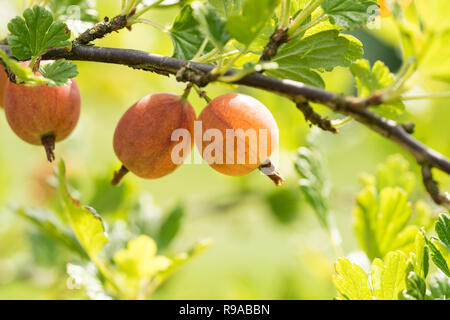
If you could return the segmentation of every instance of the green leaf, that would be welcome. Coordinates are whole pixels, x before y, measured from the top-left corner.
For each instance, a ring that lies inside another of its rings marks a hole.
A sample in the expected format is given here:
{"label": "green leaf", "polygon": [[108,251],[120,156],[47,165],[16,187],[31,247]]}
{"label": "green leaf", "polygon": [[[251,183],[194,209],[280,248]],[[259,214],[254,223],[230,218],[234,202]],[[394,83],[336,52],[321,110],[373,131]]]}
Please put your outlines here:
{"label": "green leaf", "polygon": [[84,258],[86,257],[86,253],[77,241],[72,233],[57,220],[54,217],[51,213],[46,211],[42,209],[19,208],[14,210],[15,213],[25,218],[36,226],[46,235],[52,239],[64,245],[69,249],[77,253]]}
{"label": "green leaf", "polygon": [[163,256],[156,256],[157,246],[154,240],[146,235],[142,235],[137,238],[130,240],[127,245],[127,248],[119,251],[114,255],[114,262],[120,272],[124,273],[127,277],[140,279],[145,278],[150,278],[156,275],[157,273],[166,269],[171,265],[171,260]]}
{"label": "green leaf", "polygon": [[346,258],[338,258],[335,264],[335,271],[337,275],[333,275],[333,283],[339,294],[342,299],[351,300],[372,300],[372,293],[371,289],[369,285],[369,280],[367,275],[362,268],[357,265],[352,263]]}
{"label": "green leaf", "polygon": [[435,229],[436,233],[443,244],[447,246],[450,250],[450,218],[447,214],[443,213],[444,214],[440,214],[438,220],[435,225]]}
{"label": "green leaf", "polygon": [[281,47],[272,61],[278,63],[279,67],[277,70],[271,70],[266,73],[277,77],[300,81],[312,85],[320,87],[324,87],[324,83],[319,74],[312,69],[329,71],[338,66],[348,67],[355,60],[360,58],[363,54],[362,45],[357,39],[347,35],[340,35],[337,30],[327,30],[303,38],[297,37]]}
{"label": "green leaf", "polygon": [[49,86],[63,86],[68,84],[71,79],[76,77],[78,74],[77,66],[69,62],[64,59],[59,59],[54,62],[40,66],[40,72],[44,77],[53,81]]}
{"label": "green leaf", "polygon": [[400,292],[402,292],[406,287],[406,276],[408,269],[407,257],[402,251],[393,251],[395,252],[390,252],[385,256],[384,261],[378,258],[372,263],[371,280],[375,300],[397,300]]}
{"label": "green leaf", "polygon": [[[352,64],[350,69],[355,79],[356,86],[358,90],[358,95],[361,97],[366,97],[374,92],[388,87],[394,83],[394,75],[390,73],[389,69],[381,61],[377,61],[370,69],[370,63],[364,59],[360,59]],[[381,115],[389,118],[396,119],[405,109],[403,103],[399,102],[400,103],[386,105],[386,104],[371,108],[371,110]]]}
{"label": "green leaf", "polygon": [[[204,40],[202,34],[199,29],[199,24],[194,17],[192,8],[188,5],[181,10],[175,20],[170,30],[170,36],[174,45],[174,50],[173,57],[184,60],[189,60],[193,58],[200,48]],[[212,45],[209,44],[204,51],[207,52],[213,49]]]}
{"label": "green leaf", "polygon": [[231,37],[226,30],[225,25],[225,19],[218,15],[212,6],[202,2],[196,1],[191,6],[193,10],[193,14],[199,24],[199,29],[204,36],[217,48],[222,49]]}
{"label": "green leaf", "polygon": [[94,261],[108,240],[105,231],[102,219],[95,211],[94,209],[86,206],[82,206],[80,202],[72,198],[68,191],[65,174],[65,163],[61,160],[58,167],[58,190],[62,207],[65,213],[75,235],[78,241],[90,258]]}
{"label": "green leaf", "polygon": [[245,1],[242,7],[242,12],[235,14],[229,16],[226,23],[226,27],[230,35],[234,37],[238,41],[247,46],[248,46],[254,41],[266,24],[271,18],[274,13],[275,9],[279,5],[279,0],[245,0]]}
{"label": "green leaf", "polygon": [[435,238],[427,239],[426,237],[426,242],[429,247],[431,257],[436,266],[445,274],[450,278],[450,246],[448,245],[449,241],[450,232],[449,225],[449,218],[447,214],[444,213],[439,216],[439,218],[435,225],[435,229],[437,236],[438,234],[439,239]]}
{"label": "green leaf", "polygon": [[74,20],[78,21],[94,23],[98,22],[98,13],[95,9],[96,5],[95,1],[87,0],[49,0],[48,6],[53,15],[56,20],[64,21],[69,20]]}
{"label": "green leaf", "polygon": [[375,187],[367,186],[363,191],[358,194],[354,211],[354,223],[355,233],[359,243],[370,259],[378,258],[382,258],[390,251],[401,250],[407,253],[411,252],[412,248],[418,229],[416,226],[408,225],[408,221],[411,216],[411,205],[407,200],[407,194],[399,188],[384,188],[380,193],[378,198]]}
{"label": "green leaf", "polygon": [[450,300],[450,277],[440,273],[435,273],[437,274],[432,275],[428,283],[428,287],[430,292],[430,298],[433,299],[446,300]]}
{"label": "green leaf", "polygon": [[214,7],[221,16],[226,17],[230,16],[231,15],[238,15],[241,11],[244,0],[209,0],[208,3]]}
{"label": "green leaf", "polygon": [[320,5],[329,18],[331,23],[335,24],[346,30],[350,30],[361,27],[368,23],[379,12],[377,2],[372,0],[348,0],[344,1],[340,0],[326,0]]}
{"label": "green leaf", "polygon": [[406,289],[401,292],[401,297],[402,299],[411,300],[425,300],[426,298],[426,285],[425,280],[415,273],[414,272],[410,272],[407,277],[406,280]]}
{"label": "green leaf", "polygon": [[427,243],[430,249],[430,254],[433,261],[436,266],[445,274],[449,277],[450,277],[450,267],[449,269],[450,261],[450,250],[441,242],[437,239],[432,238],[432,239],[427,241]]}
{"label": "green leaf", "polygon": [[181,221],[184,216],[184,207],[181,205],[177,205],[172,211],[168,213],[168,214],[162,222],[158,235],[158,247],[162,250],[168,247],[178,233],[181,226]]}
{"label": "green leaf", "polygon": [[43,84],[47,84],[51,81],[40,76],[35,75],[31,69],[26,66],[21,65],[20,63],[15,60],[9,58],[9,56],[4,51],[0,49],[0,58],[9,68],[14,74],[18,83],[29,86],[39,86]]}
{"label": "green leaf", "polygon": [[310,148],[302,147],[298,151],[295,167],[297,172],[300,176],[299,185],[301,190],[307,201],[311,206],[316,214],[319,221],[325,229],[329,229],[329,224],[328,218],[329,208],[328,202],[329,194],[329,184],[324,173],[324,166],[322,162],[320,154],[315,150]]}
{"label": "green leaf", "polygon": [[377,190],[380,191],[387,187],[399,187],[406,191],[408,194],[412,192],[414,188],[415,184],[415,177],[414,173],[410,171],[409,162],[404,159],[400,154],[395,154],[397,155],[392,155],[387,158],[386,162],[378,166],[377,171],[377,175],[376,179],[377,183]]}
{"label": "green leaf", "polygon": [[32,58],[36,58],[43,54],[50,48],[65,47],[70,47],[71,43],[68,39],[70,38],[70,31],[66,29],[66,25],[62,22],[54,22],[52,15],[49,11],[42,7],[35,6],[25,10],[23,14],[23,18],[18,16],[12,19],[8,25],[8,29],[12,35],[8,37],[8,42],[11,48],[12,53],[20,60],[26,60]]}
{"label": "green leaf", "polygon": [[429,269],[429,250],[426,244],[425,234],[421,231],[419,231],[416,236],[414,243],[414,251],[410,254],[413,256],[413,260],[414,272],[419,276],[426,279]]}

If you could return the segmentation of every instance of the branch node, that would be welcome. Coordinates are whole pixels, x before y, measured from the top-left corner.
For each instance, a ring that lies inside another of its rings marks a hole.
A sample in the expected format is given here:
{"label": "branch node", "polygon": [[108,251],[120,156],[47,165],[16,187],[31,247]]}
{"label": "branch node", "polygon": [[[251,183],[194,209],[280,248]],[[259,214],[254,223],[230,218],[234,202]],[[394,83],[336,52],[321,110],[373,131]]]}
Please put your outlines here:
{"label": "branch node", "polygon": [[401,126],[408,134],[413,134],[415,130],[415,124],[412,122],[408,122],[406,123],[402,123]]}
{"label": "branch node", "polygon": [[331,120],[330,120],[326,118],[322,118],[321,115],[314,111],[311,105],[307,102],[302,102],[304,103],[298,103],[296,104],[298,109],[303,113],[306,121],[309,121],[323,130],[331,132],[335,134],[339,133],[338,129],[333,126]]}
{"label": "branch node", "polygon": [[180,82],[191,82],[195,84],[199,87],[204,87],[208,85],[212,81],[216,80],[219,75],[213,75],[209,72],[205,72],[201,70],[194,68],[190,62],[185,62],[181,68],[176,72],[176,80]]}

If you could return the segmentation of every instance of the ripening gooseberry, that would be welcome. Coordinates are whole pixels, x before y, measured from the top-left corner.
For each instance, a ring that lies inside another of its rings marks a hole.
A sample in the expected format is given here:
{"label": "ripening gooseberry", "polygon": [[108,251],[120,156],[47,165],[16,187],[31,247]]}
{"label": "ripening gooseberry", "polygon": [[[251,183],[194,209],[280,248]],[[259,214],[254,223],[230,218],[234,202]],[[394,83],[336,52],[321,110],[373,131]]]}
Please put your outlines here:
{"label": "ripening gooseberry", "polygon": [[226,175],[237,176],[248,174],[257,168],[266,160],[276,148],[278,143],[278,128],[276,122],[271,113],[263,104],[254,98],[243,94],[235,93],[229,93],[217,97],[208,103],[199,116],[202,126],[202,135],[196,134],[196,144],[204,160],[214,169]]}
{"label": "ripening gooseberry", "polygon": [[69,136],[75,128],[80,116],[81,100],[79,89],[75,79],[71,79],[68,84],[64,86],[54,87],[43,85],[36,87],[29,87],[22,85],[18,85],[8,80],[5,88],[4,105],[7,121],[14,132],[23,140],[28,143],[35,145],[42,145],[46,148],[47,158],[51,163],[55,158],[54,153],[55,143],[63,140]]}
{"label": "ripening gooseberry", "polygon": [[[118,184],[124,175],[129,171],[142,178],[153,179],[162,177],[174,171],[190,153],[193,146],[194,122],[196,118],[195,111],[188,101],[178,95],[170,93],[158,93],[148,95],[140,100],[128,109],[119,121],[115,131],[113,144],[115,153],[124,166],[115,174],[112,185]],[[176,129],[185,130],[189,133],[189,138],[181,137],[182,141],[171,138]],[[181,161],[173,161],[172,152],[176,146],[181,146]]]}

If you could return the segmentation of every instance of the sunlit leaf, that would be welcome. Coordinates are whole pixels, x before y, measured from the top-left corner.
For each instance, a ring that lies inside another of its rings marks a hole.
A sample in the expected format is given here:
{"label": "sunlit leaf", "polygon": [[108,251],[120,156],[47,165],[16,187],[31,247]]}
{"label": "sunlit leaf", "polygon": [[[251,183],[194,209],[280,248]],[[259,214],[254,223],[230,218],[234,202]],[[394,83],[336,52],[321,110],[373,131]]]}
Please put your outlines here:
{"label": "sunlit leaf", "polygon": [[[394,83],[394,75],[390,73],[389,69],[381,61],[377,61],[371,69],[370,64],[366,59],[362,59],[353,63],[350,69],[355,78],[356,86],[358,90],[358,95],[362,97],[366,97],[377,91],[388,87]],[[371,108],[372,111],[388,118],[396,119],[405,109],[404,104],[400,102],[395,104],[384,104]]]}
{"label": "sunlit leaf", "polygon": [[362,268],[357,265],[352,263],[346,258],[338,258],[335,264],[335,271],[337,275],[333,275],[333,282],[339,294],[342,299],[351,300],[372,300],[372,293],[371,289],[369,285],[369,280],[367,275]]}
{"label": "sunlit leaf", "polygon": [[384,259],[384,261],[380,259],[375,259],[372,265],[371,280],[375,300],[397,300],[400,292],[402,292],[406,287],[406,283],[405,281],[407,273],[407,257],[402,251],[396,251],[394,252],[389,252]]}
{"label": "sunlit leaf", "polygon": [[418,230],[417,226],[408,225],[408,221],[411,216],[411,205],[407,200],[407,196],[405,192],[398,188],[384,188],[380,193],[378,198],[375,188],[369,186],[358,194],[356,206],[354,209],[354,223],[355,233],[358,239],[360,245],[371,259],[378,258],[383,258],[387,252],[397,250],[401,250],[407,253],[411,252],[414,240]]}
{"label": "sunlit leaf", "polygon": [[280,2],[277,0],[245,0],[245,1],[242,7],[242,12],[228,16],[226,27],[229,33],[238,41],[247,46],[251,44],[259,34],[273,14],[275,9]]}
{"label": "sunlit leaf", "polygon": [[95,211],[94,209],[83,205],[78,201],[72,198],[68,191],[66,183],[65,168],[65,163],[61,160],[58,167],[58,190],[62,207],[77,239],[87,254],[91,259],[95,259],[105,245],[108,241],[105,231],[102,219]]}
{"label": "sunlit leaf", "polygon": [[344,29],[349,30],[364,26],[366,24],[372,20],[375,16],[379,14],[377,3],[375,0],[348,0],[344,1],[340,0],[325,0],[321,5],[324,11],[324,13],[328,15],[331,22],[338,25]]}
{"label": "sunlit leaf", "polygon": [[46,78],[52,80],[53,83],[48,86],[63,86],[69,83],[70,79],[75,78],[78,74],[77,66],[64,59],[59,59],[54,62],[42,65],[40,68],[40,73]]}
{"label": "sunlit leaf", "polygon": [[8,37],[8,43],[14,56],[21,60],[25,60],[38,57],[51,48],[64,47],[70,47],[71,43],[68,39],[70,38],[70,31],[66,29],[66,25],[62,22],[54,22],[51,13],[43,7],[35,6],[25,10],[23,14],[23,18],[18,16],[12,19],[8,25],[8,29],[12,35]]}

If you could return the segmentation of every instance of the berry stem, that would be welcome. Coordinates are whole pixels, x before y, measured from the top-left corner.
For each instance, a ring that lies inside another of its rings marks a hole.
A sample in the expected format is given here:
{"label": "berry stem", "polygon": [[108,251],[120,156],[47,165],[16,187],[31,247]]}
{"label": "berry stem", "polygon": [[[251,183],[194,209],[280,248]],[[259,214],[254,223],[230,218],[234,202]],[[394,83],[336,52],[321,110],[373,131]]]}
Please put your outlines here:
{"label": "berry stem", "polygon": [[44,136],[41,139],[42,144],[44,147],[46,152],[47,158],[49,162],[53,162],[55,159],[54,151],[55,149],[55,144],[56,140],[54,135],[52,134]]}
{"label": "berry stem", "polygon": [[267,176],[273,181],[276,186],[281,186],[285,180],[277,170],[274,164],[272,163],[270,159],[268,159],[262,164],[261,164],[259,168],[260,172]]}
{"label": "berry stem", "polygon": [[111,184],[114,186],[118,185],[121,181],[122,179],[129,171],[123,164],[120,169],[114,173],[113,179],[111,180]]}

